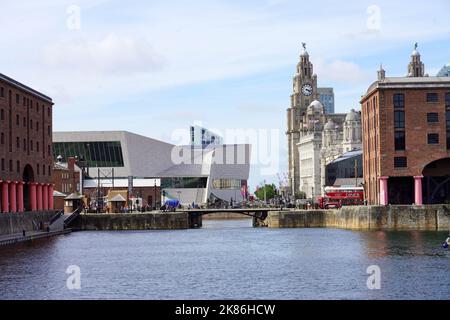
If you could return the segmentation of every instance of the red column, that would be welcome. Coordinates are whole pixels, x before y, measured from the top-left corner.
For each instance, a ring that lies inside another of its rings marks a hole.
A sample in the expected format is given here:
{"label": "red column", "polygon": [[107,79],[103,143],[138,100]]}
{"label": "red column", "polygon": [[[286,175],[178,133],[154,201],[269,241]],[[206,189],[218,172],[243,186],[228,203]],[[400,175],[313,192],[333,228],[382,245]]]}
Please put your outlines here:
{"label": "red column", "polygon": [[48,184],[44,184],[42,187],[43,191],[42,189],[43,196],[42,194],[43,202],[43,208],[46,212],[48,209]]}
{"label": "red column", "polygon": [[380,182],[380,196],[380,205],[388,205],[388,178],[390,177],[381,177],[379,178]]}
{"label": "red column", "polygon": [[48,192],[49,206],[49,210],[54,210],[54,200],[53,195],[54,189],[53,184],[50,184],[48,188]]}
{"label": "red column", "polygon": [[37,211],[37,184],[35,183],[30,183],[29,186],[29,192],[30,210],[33,211]]}
{"label": "red column", "polygon": [[3,181],[2,184],[2,191],[1,189],[2,197],[2,210],[4,213],[8,213],[9,211],[9,181]]}
{"label": "red column", "polygon": [[13,181],[9,183],[9,196],[10,208],[10,212],[17,212],[17,208],[16,193],[16,186],[17,182]]}
{"label": "red column", "polygon": [[42,192],[42,184],[37,184],[37,209],[38,211],[42,211],[43,209]]}
{"label": "red column", "polygon": [[23,187],[24,183],[22,182],[18,182],[17,187],[17,192],[18,212],[24,212],[24,202],[23,191]]}
{"label": "red column", "polygon": [[416,176],[414,177],[415,183],[415,204],[419,206],[423,205],[422,188],[422,182],[423,176]]}

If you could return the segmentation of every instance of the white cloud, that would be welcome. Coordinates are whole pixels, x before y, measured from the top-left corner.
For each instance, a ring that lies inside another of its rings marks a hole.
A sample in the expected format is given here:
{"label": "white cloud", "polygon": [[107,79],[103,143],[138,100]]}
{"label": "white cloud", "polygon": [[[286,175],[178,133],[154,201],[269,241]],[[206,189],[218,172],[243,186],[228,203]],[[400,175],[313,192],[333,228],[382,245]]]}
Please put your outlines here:
{"label": "white cloud", "polygon": [[68,69],[82,73],[101,74],[130,75],[128,74],[151,72],[161,69],[164,63],[162,56],[156,53],[148,42],[144,39],[137,40],[130,37],[119,36],[115,34],[110,34],[98,41],[86,40],[73,40],[69,42],[59,43],[47,46],[43,52],[43,61],[50,67]]}
{"label": "white cloud", "polygon": [[369,83],[372,79],[373,81],[375,76],[373,73],[363,69],[362,67],[355,63],[341,60],[334,60],[328,63],[327,63],[322,59],[317,59],[314,65],[314,72],[320,76],[321,81],[325,81],[339,84],[340,83],[348,83],[352,84],[359,83]]}

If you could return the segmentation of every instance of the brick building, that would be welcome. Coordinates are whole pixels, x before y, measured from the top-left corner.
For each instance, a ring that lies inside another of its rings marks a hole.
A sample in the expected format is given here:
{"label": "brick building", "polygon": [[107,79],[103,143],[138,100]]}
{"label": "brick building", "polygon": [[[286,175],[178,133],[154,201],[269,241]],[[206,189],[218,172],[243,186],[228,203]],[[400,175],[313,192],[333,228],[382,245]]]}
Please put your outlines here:
{"label": "brick building", "polygon": [[0,73],[0,182],[1,188],[0,207],[2,212],[46,211],[53,208],[52,162],[52,99]]}
{"label": "brick building", "polygon": [[82,171],[76,164],[76,158],[72,157],[68,157],[67,162],[62,162],[62,159],[60,159],[55,163],[53,167],[52,180],[54,184],[54,190],[58,192],[58,196],[54,196],[54,208],[57,210],[64,210],[64,198],[63,194],[67,196],[75,192],[82,193],[81,186],[82,175]]}
{"label": "brick building", "polygon": [[425,74],[425,67],[416,46],[412,54],[406,77],[387,77],[382,67],[378,72],[378,80],[370,86],[362,99],[363,161],[366,199],[370,205],[403,204],[415,204],[446,203],[450,201],[450,78],[432,77]]}

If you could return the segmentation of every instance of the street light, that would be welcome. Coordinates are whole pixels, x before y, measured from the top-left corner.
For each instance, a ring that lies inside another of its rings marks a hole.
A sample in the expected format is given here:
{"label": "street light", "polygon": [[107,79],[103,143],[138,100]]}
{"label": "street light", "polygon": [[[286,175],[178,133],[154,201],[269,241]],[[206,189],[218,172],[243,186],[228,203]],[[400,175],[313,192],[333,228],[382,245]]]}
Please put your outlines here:
{"label": "street light", "polygon": [[157,206],[156,203],[156,178],[154,181],[154,204],[152,204],[154,208],[155,211]]}

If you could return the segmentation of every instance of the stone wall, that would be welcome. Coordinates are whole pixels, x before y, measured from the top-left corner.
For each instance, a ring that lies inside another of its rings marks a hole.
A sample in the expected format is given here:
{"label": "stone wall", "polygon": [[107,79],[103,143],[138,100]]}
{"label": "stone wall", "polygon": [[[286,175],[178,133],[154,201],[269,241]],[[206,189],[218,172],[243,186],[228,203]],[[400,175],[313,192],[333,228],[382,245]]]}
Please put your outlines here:
{"label": "stone wall", "polygon": [[18,233],[22,233],[23,230],[30,231],[38,230],[41,222],[44,223],[49,222],[54,215],[55,215],[55,211],[49,211],[47,212],[36,212],[14,213],[0,213],[0,235],[6,235]]}
{"label": "stone wall", "polygon": [[270,212],[265,222],[256,224],[255,226],[267,226],[273,228],[300,228],[323,227],[364,230],[450,230],[450,206],[436,205],[428,206],[373,206],[345,207],[339,210],[308,210],[273,212]]}
{"label": "stone wall", "polygon": [[183,229],[189,228],[189,218],[187,213],[147,213],[145,214],[82,214],[69,226],[74,230],[153,230],[160,230]]}

